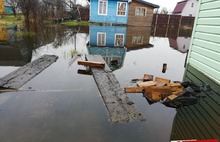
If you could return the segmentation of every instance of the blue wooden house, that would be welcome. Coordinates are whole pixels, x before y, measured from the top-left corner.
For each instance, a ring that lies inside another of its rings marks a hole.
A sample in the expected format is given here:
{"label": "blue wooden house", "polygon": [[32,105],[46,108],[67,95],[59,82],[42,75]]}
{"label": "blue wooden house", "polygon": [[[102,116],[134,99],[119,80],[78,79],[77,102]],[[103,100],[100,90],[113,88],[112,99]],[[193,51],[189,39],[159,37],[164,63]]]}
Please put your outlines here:
{"label": "blue wooden house", "polygon": [[138,26],[150,26],[152,21],[153,13],[153,9],[155,8],[159,8],[159,6],[145,1],[143,0],[90,0],[90,22],[104,23],[119,24],[129,25]]}
{"label": "blue wooden house", "polygon": [[127,24],[128,14],[129,7],[128,4],[128,0],[90,0],[90,22],[108,23],[114,23],[123,24]]}

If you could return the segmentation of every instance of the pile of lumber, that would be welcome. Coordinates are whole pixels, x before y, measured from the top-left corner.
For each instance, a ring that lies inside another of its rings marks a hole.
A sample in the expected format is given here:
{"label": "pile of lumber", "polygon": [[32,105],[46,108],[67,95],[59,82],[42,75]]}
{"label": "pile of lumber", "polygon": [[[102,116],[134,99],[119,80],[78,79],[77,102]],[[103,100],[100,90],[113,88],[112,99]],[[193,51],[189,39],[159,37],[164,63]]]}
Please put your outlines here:
{"label": "pile of lumber", "polygon": [[142,77],[144,78],[136,79],[132,80],[133,83],[134,81],[136,85],[134,86],[129,86],[125,87],[125,93],[143,93],[145,98],[146,97],[149,100],[153,102],[164,101],[171,101],[173,100],[184,93],[184,87],[178,82],[172,82],[171,84],[171,80],[163,78],[157,77],[156,76],[154,80],[154,77],[155,76],[146,74]]}

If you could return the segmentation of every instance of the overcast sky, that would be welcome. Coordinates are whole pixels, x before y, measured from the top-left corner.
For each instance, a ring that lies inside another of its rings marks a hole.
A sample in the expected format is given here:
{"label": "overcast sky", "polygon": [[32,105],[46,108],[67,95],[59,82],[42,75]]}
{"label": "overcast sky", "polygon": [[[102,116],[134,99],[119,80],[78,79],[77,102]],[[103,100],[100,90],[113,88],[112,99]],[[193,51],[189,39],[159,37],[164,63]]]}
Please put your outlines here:
{"label": "overcast sky", "polygon": [[[150,2],[154,4],[156,4],[160,6],[160,8],[166,7],[168,11],[173,11],[174,8],[177,2],[182,1],[180,0],[146,0],[144,1]],[[77,0],[77,3],[80,4],[85,5],[86,4],[86,0]]]}
{"label": "overcast sky", "polygon": [[177,2],[182,1],[180,0],[146,0],[144,1],[150,2],[154,4],[156,4],[160,6],[160,8],[166,7],[169,12],[171,10],[172,12],[175,7]]}

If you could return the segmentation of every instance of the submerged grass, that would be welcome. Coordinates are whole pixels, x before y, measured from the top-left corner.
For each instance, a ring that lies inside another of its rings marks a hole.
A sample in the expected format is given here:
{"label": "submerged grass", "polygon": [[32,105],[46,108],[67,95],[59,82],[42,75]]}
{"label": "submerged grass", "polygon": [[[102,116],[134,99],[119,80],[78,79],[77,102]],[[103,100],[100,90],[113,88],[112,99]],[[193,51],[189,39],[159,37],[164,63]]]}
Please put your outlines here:
{"label": "submerged grass", "polygon": [[17,31],[16,34],[17,37],[32,36],[35,36],[37,34],[33,32],[19,31]]}
{"label": "submerged grass", "polygon": [[89,26],[89,22],[87,21],[75,21],[71,20],[73,21],[67,21],[62,23],[63,25],[72,26],[78,26],[76,25],[85,26]]}
{"label": "submerged grass", "polygon": [[1,18],[0,19],[0,25],[8,26],[11,25],[23,25],[24,21],[24,16],[22,15],[17,15],[17,17],[16,17],[13,15],[6,15]]}

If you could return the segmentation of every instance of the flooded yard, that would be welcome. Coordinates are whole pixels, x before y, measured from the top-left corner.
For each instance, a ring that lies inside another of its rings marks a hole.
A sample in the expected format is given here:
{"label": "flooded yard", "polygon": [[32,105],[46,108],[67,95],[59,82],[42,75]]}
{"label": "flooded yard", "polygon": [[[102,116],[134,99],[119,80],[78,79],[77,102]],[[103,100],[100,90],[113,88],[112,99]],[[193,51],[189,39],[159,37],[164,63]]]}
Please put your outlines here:
{"label": "flooded yard", "polygon": [[[191,106],[182,107],[178,109],[167,107],[161,103],[149,104],[142,94],[132,93],[127,95],[137,106],[145,117],[146,121],[122,123],[112,123],[109,119],[107,110],[92,75],[83,75],[78,73],[78,69],[87,69],[83,66],[77,65],[77,59],[84,60],[84,55],[91,54],[100,54],[112,69],[122,88],[126,87],[132,79],[140,78],[145,74],[151,74],[158,77],[168,78],[173,81],[179,81],[188,80],[204,82],[208,83],[208,79],[199,75],[189,67],[184,67],[190,40],[189,35],[184,36],[164,37],[151,34],[151,29],[145,29],[108,26],[72,27],[59,27],[46,27],[40,32],[33,35],[28,35],[17,37],[12,29],[8,29],[7,39],[1,42],[0,49],[0,78],[1,78],[22,66],[46,54],[58,56],[58,60],[15,92],[4,92],[0,93],[0,142],[46,142],[50,141],[57,142],[89,142],[93,141],[100,142],[121,142],[125,141],[130,142],[167,142],[174,139],[192,139],[219,138],[220,115],[219,111],[220,109],[219,86],[214,83],[209,83],[214,90],[211,91],[211,95],[205,98],[202,103]],[[163,71],[163,64],[167,64],[166,71]],[[190,129],[185,136],[181,128],[186,131]],[[206,134],[206,130],[212,129],[211,133]],[[209,109],[204,108],[209,103]],[[202,119],[205,115],[207,119]],[[190,114],[190,118],[186,115]],[[192,127],[188,127],[189,123]]]}

